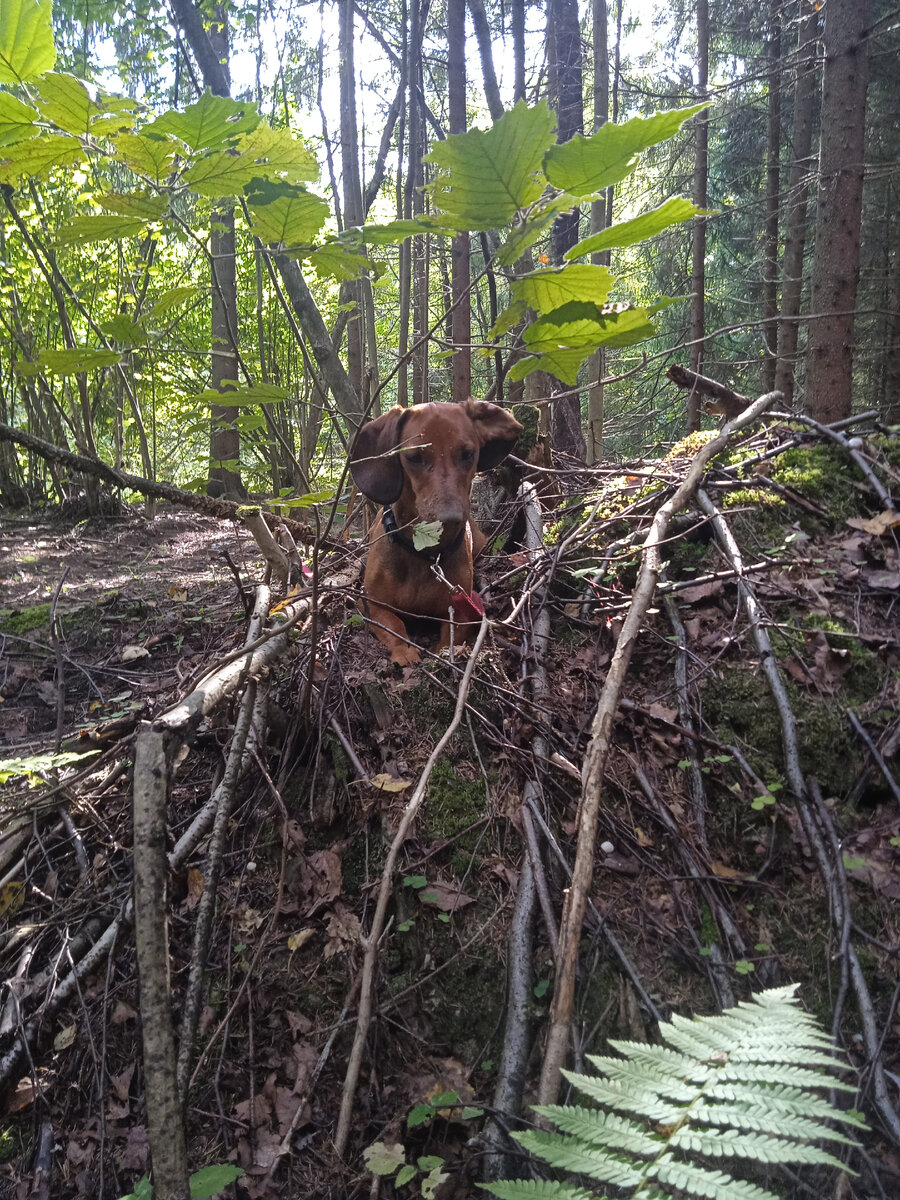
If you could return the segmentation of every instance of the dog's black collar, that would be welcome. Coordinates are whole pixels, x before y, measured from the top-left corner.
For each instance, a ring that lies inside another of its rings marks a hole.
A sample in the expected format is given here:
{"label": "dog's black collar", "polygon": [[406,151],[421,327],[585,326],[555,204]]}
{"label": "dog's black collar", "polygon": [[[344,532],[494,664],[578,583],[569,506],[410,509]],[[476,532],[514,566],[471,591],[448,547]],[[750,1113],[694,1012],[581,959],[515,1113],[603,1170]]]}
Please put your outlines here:
{"label": "dog's black collar", "polygon": [[451,556],[459,548],[469,528],[468,522],[461,529],[455,538],[446,546],[431,546],[420,549],[416,548],[412,540],[401,533],[391,506],[384,506],[382,520],[384,529],[391,543],[402,547],[414,556],[431,561],[439,558]]}

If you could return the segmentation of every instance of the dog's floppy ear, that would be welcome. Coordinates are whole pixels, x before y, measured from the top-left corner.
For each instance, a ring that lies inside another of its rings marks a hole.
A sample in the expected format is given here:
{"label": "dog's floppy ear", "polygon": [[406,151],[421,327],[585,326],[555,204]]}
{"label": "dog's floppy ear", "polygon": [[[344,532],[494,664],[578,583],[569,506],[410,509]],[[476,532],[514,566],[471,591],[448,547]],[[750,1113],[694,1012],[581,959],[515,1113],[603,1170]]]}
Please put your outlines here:
{"label": "dog's floppy ear", "polygon": [[492,403],[482,401],[468,400],[467,411],[475,426],[481,440],[477,466],[479,472],[487,471],[498,465],[513,449],[523,428],[510,412]]}
{"label": "dog's floppy ear", "polygon": [[370,499],[384,506],[391,504],[399,498],[403,488],[403,473],[399,454],[392,453],[400,443],[402,425],[408,410],[395,406],[391,410],[360,428],[351,447],[349,467],[353,480],[361,492]]}

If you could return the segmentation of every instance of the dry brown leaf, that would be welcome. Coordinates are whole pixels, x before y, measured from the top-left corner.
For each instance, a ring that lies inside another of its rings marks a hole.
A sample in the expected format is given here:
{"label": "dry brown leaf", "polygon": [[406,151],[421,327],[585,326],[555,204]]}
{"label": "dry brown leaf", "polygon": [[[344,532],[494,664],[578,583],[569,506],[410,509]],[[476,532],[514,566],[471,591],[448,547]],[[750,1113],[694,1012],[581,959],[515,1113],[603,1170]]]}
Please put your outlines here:
{"label": "dry brown leaf", "polygon": [[476,902],[475,898],[460,891],[457,886],[437,882],[428,884],[416,893],[420,903],[436,908],[444,912],[450,913]]}
{"label": "dry brown leaf", "polygon": [[890,530],[900,525],[900,512],[889,509],[869,519],[848,518],[846,524],[852,528],[857,529],[876,536],[882,536]]}

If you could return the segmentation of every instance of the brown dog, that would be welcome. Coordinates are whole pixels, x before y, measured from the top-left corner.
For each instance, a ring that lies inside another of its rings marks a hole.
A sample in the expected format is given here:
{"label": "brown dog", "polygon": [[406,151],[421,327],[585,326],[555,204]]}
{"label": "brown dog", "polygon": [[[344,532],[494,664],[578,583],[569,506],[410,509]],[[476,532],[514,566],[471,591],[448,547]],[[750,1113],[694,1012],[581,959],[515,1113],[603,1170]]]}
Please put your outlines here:
{"label": "brown dog", "polygon": [[[462,624],[461,637],[468,633],[465,622],[477,616],[477,601],[473,608],[473,559],[485,545],[485,536],[470,520],[470,489],[476,472],[492,469],[511,451],[523,427],[507,411],[489,402],[470,400],[463,404],[430,403],[406,408],[396,407],[360,429],[351,450],[350,472],[358,488],[367,497],[384,506],[381,521],[373,527],[364,582],[368,614],[376,635],[391,652],[392,661],[405,666],[419,661],[419,650],[406,641],[405,616],[426,617],[442,621],[439,649],[450,645],[449,609]],[[437,545],[416,550],[413,540],[414,526],[424,522],[440,522],[443,528]]]}

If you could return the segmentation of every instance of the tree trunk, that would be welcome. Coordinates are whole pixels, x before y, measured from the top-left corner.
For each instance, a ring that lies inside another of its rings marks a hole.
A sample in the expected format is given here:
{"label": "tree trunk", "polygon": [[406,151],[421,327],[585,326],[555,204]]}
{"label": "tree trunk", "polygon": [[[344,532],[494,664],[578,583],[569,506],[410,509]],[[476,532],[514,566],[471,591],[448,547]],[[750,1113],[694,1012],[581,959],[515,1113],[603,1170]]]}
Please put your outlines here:
{"label": "tree trunk", "polygon": [[769,60],[767,142],[766,212],[763,265],[763,292],[765,357],[763,375],[763,393],[774,390],[778,351],[777,347],[779,212],[781,119],[781,49],[780,0],[770,0],[770,27],[767,47]]}
{"label": "tree trunk", "polygon": [[[340,0],[339,31],[341,155],[344,228],[360,226],[364,219],[360,174],[356,103],[354,44],[354,0]],[[362,281],[358,279],[342,283],[340,300],[342,304],[353,304],[354,308],[349,313],[346,329],[348,375],[355,392],[361,397],[364,389],[365,349],[364,307]]]}
{"label": "tree trunk", "polygon": [[[600,129],[607,121],[609,114],[609,68],[607,27],[608,13],[606,0],[593,0],[592,10],[593,26],[593,108],[594,130]],[[588,400],[588,425],[586,441],[586,461],[590,464],[599,462],[603,456],[604,391],[602,381],[605,371],[605,354],[601,347],[592,358],[590,374],[592,385]],[[591,204],[591,234],[600,233],[607,226],[607,197],[603,197]],[[592,256],[593,262],[603,265],[609,262],[609,251]]]}
{"label": "tree trunk", "polygon": [[[705,334],[705,285],[706,219],[701,217],[694,217],[692,238],[692,294],[690,318],[690,368],[700,375],[703,365],[703,341]],[[708,160],[708,116],[706,110],[695,117],[695,152],[692,197],[695,204],[702,208],[707,208]],[[709,13],[708,0],[697,0],[697,101],[708,99],[709,41]],[[700,428],[701,407],[699,394],[693,390],[689,395],[687,405],[687,427],[689,432]]]}
{"label": "tree trunk", "polygon": [[[469,291],[470,271],[470,240],[467,232],[453,238],[451,244],[451,339],[453,346],[451,400],[461,403],[471,396],[471,307]],[[466,131],[466,41],[465,30],[466,0],[448,0],[448,89],[449,133],[460,134]]]}
{"label": "tree trunk", "polygon": [[[577,0],[552,0],[547,9],[550,77],[550,88],[557,112],[558,142],[564,143],[583,130],[582,50]],[[585,457],[585,445],[581,422],[580,393],[567,394],[570,390],[554,379],[550,394],[559,396],[552,405],[551,436],[553,449],[581,459]],[[578,240],[580,211],[575,209],[558,217],[551,232],[551,256],[554,264],[562,264],[565,254]]]}
{"label": "tree trunk", "polygon": [[[237,380],[237,352],[238,320],[236,286],[236,250],[233,206],[213,212],[210,242],[212,293],[212,322],[211,387],[222,392],[233,390],[224,382]],[[216,6],[212,21],[209,25],[191,0],[174,0],[172,10],[187,39],[200,67],[205,85],[216,95],[229,97],[231,92],[227,17],[224,7]],[[234,500],[242,499],[246,494],[239,473],[240,440],[237,407],[227,405],[211,405],[210,458],[208,493]]]}
{"label": "tree trunk", "polygon": [[[482,66],[483,85],[487,104],[492,120],[496,121],[503,115],[504,109],[500,95],[492,54],[492,39],[488,20],[482,0],[468,0],[468,7],[471,14]],[[451,36],[449,30],[451,9],[456,0],[448,0],[448,42]],[[450,132],[458,132],[465,129],[465,122],[460,130],[453,130],[453,117],[451,111]],[[464,25],[464,14],[462,20]]]}
{"label": "tree trunk", "polygon": [[824,35],[825,55],[821,126],[816,241],[813,265],[811,307],[812,315],[807,348],[806,410],[818,420],[828,424],[850,415],[852,400],[853,330],[859,270],[865,131],[865,104],[868,74],[867,35],[870,19],[870,0],[828,0]]}
{"label": "tree trunk", "polygon": [[783,393],[785,406],[790,408],[793,400],[795,367],[797,351],[803,279],[803,263],[806,235],[808,188],[816,87],[816,53],[818,41],[818,10],[810,4],[810,0],[800,0],[801,19],[799,25],[791,155],[786,190],[785,242],[782,265],[782,288],[775,387]]}

